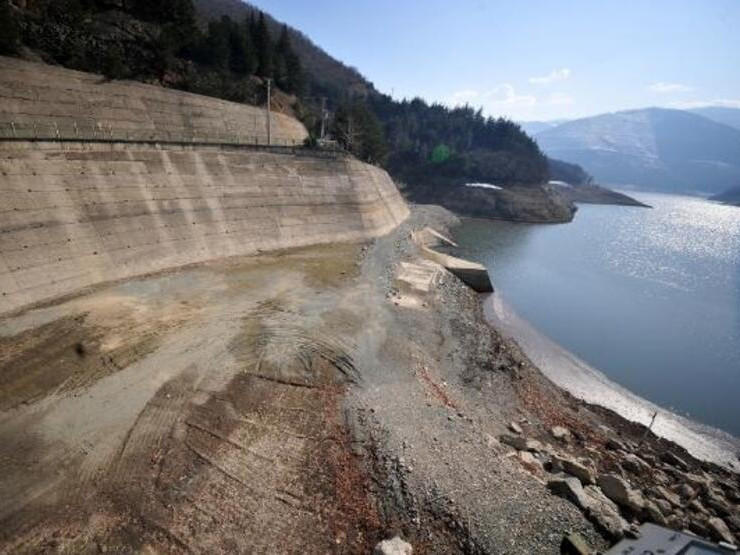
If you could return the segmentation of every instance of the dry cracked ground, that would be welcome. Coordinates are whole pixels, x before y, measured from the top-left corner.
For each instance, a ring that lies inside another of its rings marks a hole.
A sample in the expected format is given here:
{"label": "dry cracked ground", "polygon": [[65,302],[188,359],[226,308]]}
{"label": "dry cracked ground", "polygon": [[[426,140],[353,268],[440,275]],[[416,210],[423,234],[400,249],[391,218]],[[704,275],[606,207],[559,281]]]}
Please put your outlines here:
{"label": "dry cracked ground", "polygon": [[0,319],[0,552],[290,553],[369,553],[378,540],[400,534],[413,544],[416,553],[557,553],[564,533],[579,532],[597,549],[609,545],[602,526],[573,502],[548,492],[545,472],[538,460],[497,441],[513,420],[544,442],[551,425],[565,426],[576,438],[566,450],[585,452],[588,442],[604,446],[621,421],[556,392],[515,348],[482,321],[479,299],[440,267],[420,259],[409,237],[411,230],[430,224],[443,228],[451,218],[441,210],[416,207],[413,216],[392,235],[364,244],[322,246],[215,262],[103,287]]}

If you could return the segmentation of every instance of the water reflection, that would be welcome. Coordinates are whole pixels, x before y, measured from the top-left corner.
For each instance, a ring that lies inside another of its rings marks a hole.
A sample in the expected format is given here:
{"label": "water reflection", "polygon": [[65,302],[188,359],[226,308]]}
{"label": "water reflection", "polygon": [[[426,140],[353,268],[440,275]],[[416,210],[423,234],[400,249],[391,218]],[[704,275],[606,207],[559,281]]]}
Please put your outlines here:
{"label": "water reflection", "polygon": [[465,255],[484,263],[491,272],[495,287],[523,318],[533,323],[538,329],[617,382],[648,399],[740,436],[740,300],[740,209],[718,205],[698,199],[665,195],[639,195],[641,200],[653,206],[653,210],[604,206],[582,206],[572,224],[553,226],[467,220],[453,232]]}

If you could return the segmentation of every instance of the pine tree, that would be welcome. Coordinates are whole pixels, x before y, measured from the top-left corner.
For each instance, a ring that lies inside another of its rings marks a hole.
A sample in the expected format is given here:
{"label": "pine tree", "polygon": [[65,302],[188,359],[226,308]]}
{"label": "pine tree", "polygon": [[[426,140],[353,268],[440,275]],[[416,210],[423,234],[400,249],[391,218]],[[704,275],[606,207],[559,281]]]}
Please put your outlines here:
{"label": "pine tree", "polygon": [[18,47],[19,31],[14,11],[10,6],[8,0],[0,0],[0,54],[12,54],[16,53]]}
{"label": "pine tree", "polygon": [[258,61],[253,32],[254,28],[252,22],[253,16],[244,19],[240,32],[242,33],[245,47],[245,71],[247,75],[253,75],[257,70]]}
{"label": "pine tree", "polygon": [[229,45],[228,20],[228,16],[223,16],[220,21],[212,21],[209,23],[208,34],[204,51],[204,63],[221,70],[226,70],[229,65],[229,58],[230,52]]}
{"label": "pine tree", "polygon": [[370,163],[382,163],[387,155],[387,146],[383,129],[378,119],[364,102],[342,103],[335,115],[331,127],[331,134],[343,147],[363,161]]}
{"label": "pine tree", "polygon": [[257,74],[262,77],[273,77],[274,48],[264,13],[260,12],[256,28],[256,33],[254,37],[258,61]]}
{"label": "pine tree", "polygon": [[300,93],[303,87],[304,80],[302,67],[299,59],[292,47],[288,27],[284,23],[276,48],[276,60],[274,72],[278,84],[283,90],[293,93]]}

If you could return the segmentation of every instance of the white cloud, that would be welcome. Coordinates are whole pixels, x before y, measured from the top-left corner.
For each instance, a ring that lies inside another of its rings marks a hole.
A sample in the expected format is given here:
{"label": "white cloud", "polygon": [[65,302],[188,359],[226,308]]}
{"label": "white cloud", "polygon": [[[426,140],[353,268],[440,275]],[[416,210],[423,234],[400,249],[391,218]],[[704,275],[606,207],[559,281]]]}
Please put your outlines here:
{"label": "white cloud", "polygon": [[448,103],[454,106],[458,106],[469,104],[480,105],[489,110],[497,108],[524,106],[532,106],[537,103],[537,99],[534,95],[524,94],[519,94],[512,85],[508,83],[504,83],[496,86],[489,90],[485,91],[480,91],[471,89],[457,91],[452,94],[448,100]]}
{"label": "white cloud", "polygon": [[653,92],[661,94],[667,94],[685,92],[689,92],[693,90],[693,88],[689,86],[679,83],[657,82],[648,86],[648,89]]}
{"label": "white cloud", "polygon": [[506,83],[496,87],[487,93],[486,98],[486,105],[492,105],[507,106],[511,107],[516,106],[532,106],[537,104],[537,98],[533,95],[517,93],[511,84]]}
{"label": "white cloud", "polygon": [[538,77],[530,77],[528,81],[532,84],[541,85],[547,85],[556,82],[565,80],[569,78],[571,73],[570,69],[568,67],[554,70],[547,75]]}
{"label": "white cloud", "polygon": [[575,103],[575,99],[571,96],[565,93],[561,92],[554,92],[550,94],[546,102],[551,105],[560,105],[558,106],[567,105],[571,105]]}
{"label": "white cloud", "polygon": [[474,107],[481,107],[485,115],[509,117],[516,120],[549,119],[566,116],[566,111],[570,113],[571,108],[576,105],[576,99],[565,92],[555,91],[541,95],[537,95],[519,90],[512,83],[501,83],[489,89],[461,89],[451,94],[445,103],[451,106],[457,106],[470,105]]}
{"label": "white cloud", "polygon": [[683,109],[689,109],[705,107],[717,107],[736,108],[740,108],[740,99],[715,99],[711,100],[676,101],[670,103],[669,105],[674,108]]}

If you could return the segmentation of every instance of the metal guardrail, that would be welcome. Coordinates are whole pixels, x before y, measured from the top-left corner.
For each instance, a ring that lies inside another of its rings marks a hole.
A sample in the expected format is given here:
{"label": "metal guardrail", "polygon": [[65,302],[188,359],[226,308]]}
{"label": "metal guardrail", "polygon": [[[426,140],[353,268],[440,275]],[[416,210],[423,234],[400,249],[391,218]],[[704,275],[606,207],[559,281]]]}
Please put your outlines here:
{"label": "metal guardrail", "polygon": [[317,147],[309,147],[296,140],[274,139],[268,144],[266,138],[245,133],[201,130],[190,133],[179,133],[157,130],[142,130],[118,129],[95,122],[81,122],[75,121],[61,125],[56,122],[47,123],[6,121],[0,123],[0,141],[40,141],[63,142],[166,144],[181,146],[193,145],[204,146],[236,147],[262,151],[285,153],[315,157],[336,158],[348,154],[337,144],[323,144]]}
{"label": "metal guardrail", "polygon": [[55,122],[25,122],[8,121],[0,123],[0,140],[40,140],[134,142],[148,142],[214,144],[253,145],[292,147],[301,146],[301,142],[296,140],[273,138],[268,145],[266,137],[237,131],[197,130],[188,133],[146,129],[121,129],[97,122],[66,122],[62,124]]}

